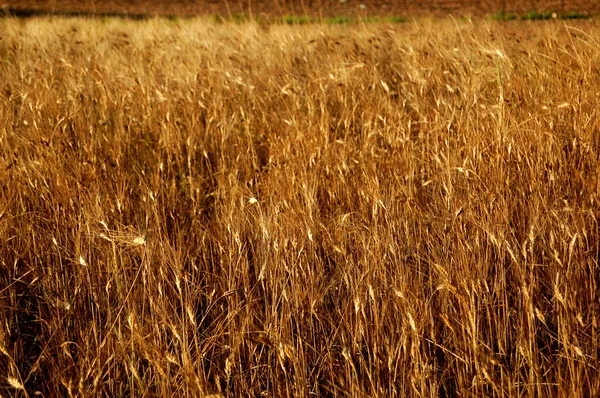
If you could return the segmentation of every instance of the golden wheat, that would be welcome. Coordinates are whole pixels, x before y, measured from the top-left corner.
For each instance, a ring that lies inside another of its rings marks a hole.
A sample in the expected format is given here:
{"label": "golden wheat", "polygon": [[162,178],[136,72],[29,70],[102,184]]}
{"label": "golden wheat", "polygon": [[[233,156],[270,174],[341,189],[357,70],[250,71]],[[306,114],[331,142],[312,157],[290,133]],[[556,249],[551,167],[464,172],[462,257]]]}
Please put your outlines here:
{"label": "golden wheat", "polygon": [[483,22],[425,21],[401,25],[293,26],[154,20],[39,19],[0,21],[0,353],[0,375],[9,394],[56,396],[475,396],[600,396],[599,256],[600,55],[599,30],[594,21],[569,26],[558,22],[502,24]]}

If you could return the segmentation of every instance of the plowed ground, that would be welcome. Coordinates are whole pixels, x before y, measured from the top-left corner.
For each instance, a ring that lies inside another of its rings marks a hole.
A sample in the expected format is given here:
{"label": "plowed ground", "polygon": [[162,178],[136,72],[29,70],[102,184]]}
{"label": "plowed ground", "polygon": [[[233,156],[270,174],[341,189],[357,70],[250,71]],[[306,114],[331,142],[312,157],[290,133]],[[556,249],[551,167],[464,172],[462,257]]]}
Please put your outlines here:
{"label": "plowed ground", "polygon": [[513,14],[525,14],[532,11],[555,11],[559,13],[577,12],[593,15],[600,14],[600,2],[585,0],[523,0],[519,1],[509,0],[427,0],[423,1],[407,0],[392,1],[388,0],[311,0],[297,1],[275,0],[175,0],[168,1],[156,0],[133,0],[129,1],[103,0],[92,1],[60,0],[49,1],[41,0],[9,0],[0,3],[3,8],[12,12],[23,13],[31,12],[84,13],[179,16],[208,15],[218,15],[225,16],[237,14],[276,16],[288,15],[333,16],[346,16],[350,17],[363,16],[428,16],[445,17],[449,15],[456,16],[480,16],[494,14],[501,10]]}

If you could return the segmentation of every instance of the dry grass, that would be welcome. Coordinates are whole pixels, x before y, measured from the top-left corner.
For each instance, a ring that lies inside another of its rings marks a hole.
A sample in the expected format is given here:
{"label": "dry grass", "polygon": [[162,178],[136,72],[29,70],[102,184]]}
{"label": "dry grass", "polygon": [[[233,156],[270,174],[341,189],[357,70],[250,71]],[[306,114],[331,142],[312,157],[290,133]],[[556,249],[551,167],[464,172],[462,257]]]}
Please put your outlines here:
{"label": "dry grass", "polygon": [[600,43],[598,25],[457,23],[450,21],[344,27],[212,24],[203,20],[180,22],[55,19],[11,20],[0,20],[0,377],[7,396],[181,396],[216,394],[223,396],[596,396],[600,395],[599,268]]}

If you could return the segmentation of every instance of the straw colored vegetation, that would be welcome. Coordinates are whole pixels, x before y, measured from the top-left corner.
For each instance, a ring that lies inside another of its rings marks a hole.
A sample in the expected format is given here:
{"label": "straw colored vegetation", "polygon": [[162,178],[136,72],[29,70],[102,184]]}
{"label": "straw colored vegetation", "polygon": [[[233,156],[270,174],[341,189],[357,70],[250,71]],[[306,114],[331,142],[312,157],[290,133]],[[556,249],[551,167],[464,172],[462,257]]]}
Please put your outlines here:
{"label": "straw colored vegetation", "polygon": [[33,19],[24,21],[0,20],[0,374],[4,396],[194,396],[476,396],[598,396],[600,392],[600,282],[599,253],[600,59],[599,28],[592,22],[509,23],[436,21],[398,25],[306,26],[213,23],[209,21]]}

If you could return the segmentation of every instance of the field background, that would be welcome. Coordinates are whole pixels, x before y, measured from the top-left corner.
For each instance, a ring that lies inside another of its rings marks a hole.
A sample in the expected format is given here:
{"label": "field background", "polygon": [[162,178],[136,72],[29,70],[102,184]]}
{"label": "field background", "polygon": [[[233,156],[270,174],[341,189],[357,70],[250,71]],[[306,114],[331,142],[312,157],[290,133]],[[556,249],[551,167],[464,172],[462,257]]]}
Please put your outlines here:
{"label": "field background", "polygon": [[[216,15],[227,16],[235,14],[243,14],[257,16],[272,16],[305,15],[316,17],[354,17],[367,15],[374,16],[397,16],[401,17],[428,16],[446,17],[450,14],[456,17],[465,16],[481,16],[495,14],[502,10],[508,14],[523,15],[533,11],[537,12],[582,13],[593,15],[600,15],[600,2],[584,0],[445,0],[401,0],[397,1],[381,0],[307,0],[303,1],[275,0],[182,0],[170,1],[148,0],[121,1],[107,0],[85,1],[63,0],[4,0],[0,4],[5,8],[17,11],[77,12],[84,13],[120,13],[136,15],[190,16],[197,15]],[[361,4],[367,7],[361,9]]]}
{"label": "field background", "polygon": [[549,21],[425,20],[402,24],[302,25],[186,19],[57,18],[0,19],[0,395],[16,397],[145,396],[388,397],[483,396],[600,397],[600,107],[600,28],[596,21]]}

